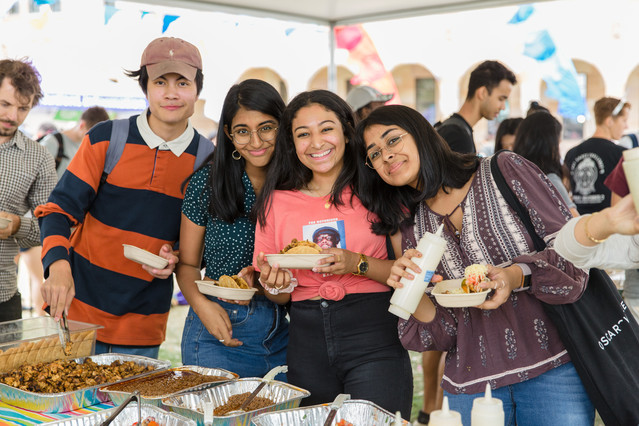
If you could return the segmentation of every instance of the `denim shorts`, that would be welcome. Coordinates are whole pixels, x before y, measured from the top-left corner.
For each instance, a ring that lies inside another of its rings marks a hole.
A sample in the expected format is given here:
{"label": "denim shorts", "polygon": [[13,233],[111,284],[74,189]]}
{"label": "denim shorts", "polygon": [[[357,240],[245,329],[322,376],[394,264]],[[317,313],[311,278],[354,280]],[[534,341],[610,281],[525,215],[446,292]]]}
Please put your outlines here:
{"label": "denim shorts", "polygon": [[[492,396],[501,400],[503,404],[506,426],[570,426],[593,426],[595,417],[595,410],[572,363],[566,363],[539,376],[519,383],[492,390]],[[453,394],[443,392],[448,397],[450,409],[460,412],[462,416],[462,425],[471,424],[471,412],[473,399],[484,396],[484,393],[474,394]]]}
{"label": "denim shorts", "polygon": [[293,302],[290,311],[291,322],[288,355],[288,382],[310,391],[311,395],[301,401],[304,406],[330,402],[340,393],[350,394],[352,399],[362,399],[370,401],[393,413],[401,410],[403,418],[410,418],[413,387],[412,369],[407,351],[402,347],[397,330],[398,318],[388,312],[391,292],[384,293],[350,294],[340,301],[324,300],[312,300]]}
{"label": "denim shorts", "polygon": [[[275,366],[286,365],[286,350],[288,342],[288,322],[284,308],[272,302],[262,295],[255,295],[247,306],[228,303],[213,297],[208,297],[224,308],[229,316],[233,330],[233,337],[243,342],[243,345],[236,347],[226,347],[208,332],[191,307],[186,318],[181,343],[183,365],[194,365],[212,368],[221,368],[238,374],[242,377],[262,377]],[[283,374],[276,376],[277,380],[285,381],[287,377]]]}

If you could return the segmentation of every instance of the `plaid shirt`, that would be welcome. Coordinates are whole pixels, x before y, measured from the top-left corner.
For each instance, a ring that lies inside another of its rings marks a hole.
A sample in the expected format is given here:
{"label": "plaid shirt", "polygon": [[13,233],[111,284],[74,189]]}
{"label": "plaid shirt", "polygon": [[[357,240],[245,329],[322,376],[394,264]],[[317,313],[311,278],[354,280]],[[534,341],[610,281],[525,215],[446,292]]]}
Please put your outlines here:
{"label": "plaid shirt", "polygon": [[38,205],[45,204],[57,181],[54,159],[45,148],[29,138],[18,130],[8,142],[0,144],[0,211],[6,212],[21,216],[21,223],[18,232],[7,239],[0,239],[0,303],[8,300],[15,295],[17,288],[16,266],[14,262],[14,258],[21,247],[25,248],[40,245],[40,234],[37,219],[33,217],[23,217],[29,210],[32,214]]}

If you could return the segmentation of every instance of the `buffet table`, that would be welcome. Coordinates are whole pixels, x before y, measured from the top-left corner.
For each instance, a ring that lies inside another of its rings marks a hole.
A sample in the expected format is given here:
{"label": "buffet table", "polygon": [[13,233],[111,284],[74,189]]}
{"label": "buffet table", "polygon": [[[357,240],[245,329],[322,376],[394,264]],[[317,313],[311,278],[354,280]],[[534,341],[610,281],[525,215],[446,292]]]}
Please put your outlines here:
{"label": "buffet table", "polygon": [[24,426],[45,423],[54,421],[92,413],[113,407],[113,403],[101,403],[91,406],[68,412],[51,414],[52,413],[40,413],[8,405],[0,400],[0,425],[15,425]]}

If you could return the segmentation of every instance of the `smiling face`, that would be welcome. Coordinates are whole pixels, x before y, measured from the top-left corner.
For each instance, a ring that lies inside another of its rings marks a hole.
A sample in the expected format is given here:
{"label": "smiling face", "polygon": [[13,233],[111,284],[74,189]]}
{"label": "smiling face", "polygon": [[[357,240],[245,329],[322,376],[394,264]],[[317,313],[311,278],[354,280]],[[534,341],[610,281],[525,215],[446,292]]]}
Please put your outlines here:
{"label": "smiling face", "polygon": [[499,85],[493,88],[490,94],[485,86],[479,89],[483,91],[483,96],[481,100],[480,109],[480,115],[488,120],[492,120],[496,118],[502,110],[506,109],[506,102],[511,93],[513,86],[511,82],[505,79],[500,81]]}
{"label": "smiling face", "polygon": [[147,97],[150,111],[149,124],[153,131],[160,136],[165,138],[165,134],[177,133],[176,137],[186,129],[188,120],[194,114],[194,107],[198,97],[197,92],[196,83],[176,73],[170,73],[161,76],[154,80],[149,81],[147,87]]}
{"label": "smiling face", "polygon": [[[241,106],[233,118],[230,127],[224,129],[227,135],[233,142],[234,147],[246,161],[246,168],[251,167],[262,168],[268,165],[271,159],[274,150],[275,138],[269,141],[264,141],[258,136],[258,132],[262,132],[262,134],[268,134],[274,129],[278,127],[278,122],[274,117],[255,110],[248,110]],[[248,143],[244,144],[237,143],[233,136],[247,135],[248,134],[250,138]]]}
{"label": "smiling face", "polygon": [[23,123],[32,107],[34,96],[32,95],[28,98],[21,95],[12,84],[10,79],[6,77],[2,79],[0,86],[0,143],[8,142],[13,137],[19,126]]}
{"label": "smiling face", "polygon": [[312,104],[299,109],[292,121],[292,132],[296,153],[301,163],[312,171],[314,177],[329,176],[336,179],[343,166],[345,147],[347,142],[342,125],[336,114],[319,104]]}
{"label": "smiling face", "polygon": [[[414,139],[410,133],[400,127],[393,125],[374,124],[364,130],[364,137],[367,154],[381,149],[381,159],[373,163],[375,170],[386,183],[393,186],[403,186],[408,185],[417,189],[420,167],[419,153]],[[392,145],[394,140],[401,135],[402,135],[401,149],[388,151],[386,147]]]}

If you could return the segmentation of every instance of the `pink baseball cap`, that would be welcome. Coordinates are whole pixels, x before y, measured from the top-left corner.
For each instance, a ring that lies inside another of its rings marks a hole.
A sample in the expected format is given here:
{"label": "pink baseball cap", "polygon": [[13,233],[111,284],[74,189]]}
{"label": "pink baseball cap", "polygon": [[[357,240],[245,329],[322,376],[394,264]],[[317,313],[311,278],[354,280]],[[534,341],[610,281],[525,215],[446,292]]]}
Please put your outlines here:
{"label": "pink baseball cap", "polygon": [[169,73],[177,73],[190,80],[194,80],[198,69],[202,70],[202,60],[199,50],[193,45],[181,39],[172,37],[164,37],[153,40],[145,49],[141,58],[141,66],[146,66],[147,71],[150,80],[154,80],[163,75]]}

